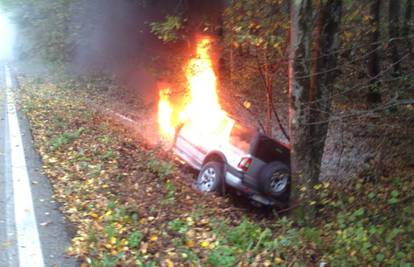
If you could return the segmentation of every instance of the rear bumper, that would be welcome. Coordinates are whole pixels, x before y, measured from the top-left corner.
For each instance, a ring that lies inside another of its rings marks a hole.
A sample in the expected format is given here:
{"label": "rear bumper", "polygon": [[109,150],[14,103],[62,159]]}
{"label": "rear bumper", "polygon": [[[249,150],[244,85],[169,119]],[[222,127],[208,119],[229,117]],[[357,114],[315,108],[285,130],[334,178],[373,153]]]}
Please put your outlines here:
{"label": "rear bumper", "polygon": [[251,199],[264,205],[273,206],[279,203],[275,200],[271,198],[264,196],[259,192],[244,184],[242,180],[243,178],[243,173],[239,171],[236,170],[230,166],[227,165],[225,171],[225,178],[226,184],[244,193]]}

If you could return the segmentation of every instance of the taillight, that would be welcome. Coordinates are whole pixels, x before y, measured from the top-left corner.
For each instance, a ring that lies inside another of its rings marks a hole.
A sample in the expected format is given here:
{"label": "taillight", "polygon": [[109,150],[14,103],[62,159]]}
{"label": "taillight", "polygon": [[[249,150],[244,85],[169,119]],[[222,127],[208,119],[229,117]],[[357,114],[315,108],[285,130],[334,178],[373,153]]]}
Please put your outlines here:
{"label": "taillight", "polygon": [[239,167],[242,171],[247,172],[252,162],[252,159],[249,157],[243,157],[240,161],[238,165],[238,169]]}

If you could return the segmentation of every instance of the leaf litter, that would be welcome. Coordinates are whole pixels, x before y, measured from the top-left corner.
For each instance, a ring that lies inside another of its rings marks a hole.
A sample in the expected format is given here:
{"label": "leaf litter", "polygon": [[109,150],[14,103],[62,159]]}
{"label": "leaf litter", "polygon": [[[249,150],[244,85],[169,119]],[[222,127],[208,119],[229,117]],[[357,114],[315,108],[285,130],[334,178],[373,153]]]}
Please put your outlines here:
{"label": "leaf litter", "polygon": [[[327,182],[320,186],[321,208],[322,217],[314,227],[299,227],[301,222],[294,222],[269,210],[260,210],[248,205],[239,205],[241,198],[223,197],[195,192],[189,185],[194,176],[193,172],[174,161],[171,155],[146,143],[143,138],[134,135],[115,121],[90,107],[86,99],[91,96],[80,90],[71,90],[71,84],[40,83],[26,78],[22,83],[21,101],[22,107],[29,119],[35,144],[43,160],[43,172],[50,178],[54,191],[54,197],[61,205],[61,210],[76,229],[67,253],[80,259],[83,266],[198,266],[202,265],[225,266],[281,266],[297,264],[311,265],[327,261],[333,264],[351,263],[350,256],[358,259],[358,263],[380,263],[409,262],[414,256],[410,247],[414,245],[411,237],[414,232],[412,220],[407,220],[413,213],[412,209],[402,206],[401,210],[395,209],[411,200],[413,184],[412,179],[407,187],[401,186],[408,180],[403,176],[398,180],[386,181],[384,188],[376,188],[370,184],[358,182],[342,187],[340,194]],[[382,220],[377,217],[384,209],[404,217],[400,218],[388,217]],[[390,246],[394,246],[398,242],[399,255],[390,254]],[[385,242],[380,246],[372,243]],[[389,239],[380,242],[384,236]],[[388,229],[388,225],[396,226]]]}

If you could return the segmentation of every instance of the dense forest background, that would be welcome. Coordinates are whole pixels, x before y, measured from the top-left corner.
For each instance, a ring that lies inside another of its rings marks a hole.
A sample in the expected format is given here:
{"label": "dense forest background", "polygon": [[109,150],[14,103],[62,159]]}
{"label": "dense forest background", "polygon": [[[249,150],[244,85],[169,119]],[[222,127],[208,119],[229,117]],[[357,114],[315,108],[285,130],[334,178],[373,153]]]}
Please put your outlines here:
{"label": "dense forest background", "polygon": [[[414,35],[413,0],[370,0],[364,1],[334,0],[302,1],[272,0],[207,1],[203,0],[123,0],[119,1],[101,0],[0,0],[1,6],[10,13],[18,29],[18,36],[14,63],[21,74],[60,73],[79,77],[92,82],[102,95],[115,96],[122,106],[141,107],[136,112],[154,111],[158,96],[157,82],[173,84],[172,96],[185,93],[185,78],[182,69],[193,50],[195,42],[200,35],[206,35],[214,39],[214,62],[219,81],[219,93],[223,108],[231,114],[260,128],[269,135],[289,144],[292,150],[292,170],[295,178],[294,205],[299,206],[298,215],[305,222],[313,223],[325,205],[326,194],[319,191],[323,181],[333,180],[341,184],[367,183],[389,189],[390,194],[384,194],[385,201],[395,213],[400,201],[412,203],[412,193],[398,199],[404,184],[408,186],[413,177],[414,159],[413,117],[414,107],[413,39]],[[398,190],[389,185],[398,183]],[[401,225],[411,227],[405,220]],[[378,263],[384,259],[378,256]],[[358,250],[353,246],[350,251]]]}
{"label": "dense forest background", "polygon": [[[324,1],[306,2],[298,9],[299,23],[293,21],[292,8],[289,1],[177,1],[89,1],[73,0],[51,1],[4,1],[2,5],[13,12],[13,18],[18,27],[19,37],[16,49],[16,61],[22,63],[21,68],[35,72],[60,71],[77,75],[90,75],[105,74],[114,78],[122,87],[118,94],[137,96],[149,103],[157,101],[156,82],[161,81],[176,85],[174,94],[183,93],[186,80],[181,69],[198,36],[202,34],[215,38],[215,67],[220,79],[220,93],[223,105],[228,112],[261,128],[270,135],[289,143],[289,125],[295,136],[290,145],[304,158],[298,161],[302,173],[313,173],[308,178],[317,184],[322,164],[323,176],[329,177],[340,168],[342,177],[356,166],[357,172],[348,173],[350,177],[365,171],[362,162],[377,161],[379,151],[369,151],[364,140],[353,139],[351,144],[346,145],[350,128],[366,127],[370,118],[378,116],[378,112],[394,112],[411,104],[413,74],[411,62],[413,58],[412,41],[413,32],[412,1]],[[292,35],[300,37],[297,58],[290,53]],[[297,81],[304,89],[289,86],[289,71],[298,75]],[[289,118],[289,100],[298,96],[299,101],[290,106],[290,111],[298,110],[297,118]],[[289,58],[297,60],[289,69]],[[291,121],[302,120],[296,128]]]}

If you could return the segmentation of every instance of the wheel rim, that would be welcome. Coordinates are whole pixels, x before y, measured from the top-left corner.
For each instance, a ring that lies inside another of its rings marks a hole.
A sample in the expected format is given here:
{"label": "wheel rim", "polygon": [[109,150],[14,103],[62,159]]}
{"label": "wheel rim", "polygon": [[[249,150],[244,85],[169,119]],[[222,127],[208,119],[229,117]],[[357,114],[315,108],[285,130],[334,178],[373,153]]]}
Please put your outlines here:
{"label": "wheel rim", "polygon": [[288,183],[288,175],[287,175],[284,173],[279,172],[275,172],[272,176],[271,178],[270,187],[271,192],[275,193],[279,193],[284,191]]}
{"label": "wheel rim", "polygon": [[210,168],[207,168],[203,171],[198,180],[198,186],[199,190],[204,192],[208,192],[212,191],[213,186],[215,182],[217,174],[215,169],[212,167],[208,167]]}

